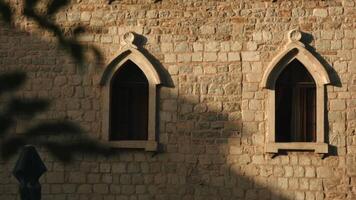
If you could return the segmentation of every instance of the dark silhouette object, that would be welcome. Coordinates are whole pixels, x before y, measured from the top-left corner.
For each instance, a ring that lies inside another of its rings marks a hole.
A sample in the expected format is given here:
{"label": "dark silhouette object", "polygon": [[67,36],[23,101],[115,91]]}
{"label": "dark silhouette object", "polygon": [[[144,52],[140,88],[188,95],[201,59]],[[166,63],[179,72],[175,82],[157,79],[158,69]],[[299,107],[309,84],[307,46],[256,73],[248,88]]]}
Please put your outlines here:
{"label": "dark silhouette object", "polygon": [[13,171],[13,174],[17,179],[20,183],[20,187],[19,188],[20,192],[21,200],[41,200],[41,186],[39,182],[41,175],[47,171],[47,169],[34,147],[30,145],[26,145],[23,149],[21,153]]}

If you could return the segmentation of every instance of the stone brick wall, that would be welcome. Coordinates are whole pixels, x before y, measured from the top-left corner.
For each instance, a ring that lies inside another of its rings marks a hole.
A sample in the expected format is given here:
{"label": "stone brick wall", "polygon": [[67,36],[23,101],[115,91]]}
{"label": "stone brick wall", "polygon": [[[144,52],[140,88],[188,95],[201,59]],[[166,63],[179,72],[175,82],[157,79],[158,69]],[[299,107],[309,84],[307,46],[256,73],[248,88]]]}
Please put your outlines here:
{"label": "stone brick wall", "polygon": [[[193,200],[240,199],[274,199],[289,200],[356,199],[356,20],[356,3],[352,0],[328,0],[262,1],[164,0],[154,3],[148,0],[129,0],[115,1],[110,5],[104,0],[83,0],[73,2],[72,6],[57,15],[56,21],[67,28],[80,23],[88,29],[80,39],[83,43],[96,45],[103,53],[104,63],[97,68],[95,63],[89,63],[87,71],[81,72],[69,56],[58,48],[53,37],[40,31],[32,22],[19,19],[15,28],[0,27],[0,73],[21,68],[28,73],[29,79],[18,95],[26,97],[44,97],[51,100],[51,109],[39,116],[37,120],[65,118],[75,121],[86,129],[95,138],[100,138],[102,115],[100,77],[105,67],[117,54],[123,46],[122,35],[131,30],[147,38],[147,44],[143,47],[155,57],[170,76],[174,86],[160,88],[159,107],[159,142],[164,146],[164,152],[157,154],[136,150],[118,150],[116,155],[108,158],[100,156],[76,155],[74,162],[63,164],[41,149],[41,156],[49,170],[41,179],[43,194],[43,199],[143,200],[150,199],[162,200],[177,199]],[[326,68],[331,69],[333,80],[340,80],[327,88],[327,140],[331,147],[331,153],[324,159],[311,152],[289,152],[273,158],[264,153],[266,121],[267,92],[259,87],[264,70],[283,45],[286,32],[297,27],[307,34],[304,40]],[[0,162],[0,199],[18,199],[17,182],[11,174],[15,158],[6,163]]]}

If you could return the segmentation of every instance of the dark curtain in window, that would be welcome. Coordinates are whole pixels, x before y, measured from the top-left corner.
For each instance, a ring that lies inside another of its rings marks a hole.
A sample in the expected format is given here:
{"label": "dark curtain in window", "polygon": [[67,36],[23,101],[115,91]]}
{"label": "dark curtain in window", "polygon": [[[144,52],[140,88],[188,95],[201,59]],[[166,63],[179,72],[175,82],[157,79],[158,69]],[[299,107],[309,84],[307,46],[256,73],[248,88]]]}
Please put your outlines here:
{"label": "dark curtain in window", "polygon": [[276,99],[275,97],[276,117],[275,125],[276,129],[276,142],[316,142],[316,88],[314,80],[303,64],[296,60],[294,60],[283,70],[276,82],[275,91]]}
{"label": "dark curtain in window", "polygon": [[110,116],[110,140],[147,140],[148,116],[148,81],[144,74],[138,66],[131,61],[127,61],[116,73],[113,77],[111,83]]}

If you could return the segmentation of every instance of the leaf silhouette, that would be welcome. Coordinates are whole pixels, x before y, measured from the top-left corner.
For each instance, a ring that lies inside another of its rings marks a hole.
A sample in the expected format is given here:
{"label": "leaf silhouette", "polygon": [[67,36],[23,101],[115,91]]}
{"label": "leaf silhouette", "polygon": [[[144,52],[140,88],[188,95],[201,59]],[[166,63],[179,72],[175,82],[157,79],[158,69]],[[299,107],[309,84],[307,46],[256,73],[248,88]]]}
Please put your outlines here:
{"label": "leaf silhouette", "polygon": [[9,4],[6,3],[2,0],[0,0],[0,14],[5,22],[7,23],[11,23],[12,21],[12,12],[10,7]]}
{"label": "leaf silhouette", "polygon": [[82,131],[80,127],[72,122],[68,121],[61,121],[59,122],[43,122],[28,129],[25,133],[26,136],[30,137],[35,136],[52,134],[71,135],[77,135],[82,133]]}
{"label": "leaf silhouette", "polygon": [[52,155],[58,159],[63,162],[68,162],[72,160],[73,158],[73,154],[67,146],[63,144],[56,142],[52,142],[48,141],[43,143],[43,147],[44,145]]}
{"label": "leaf silhouette", "polygon": [[84,59],[84,53],[83,49],[84,50],[82,45],[77,42],[73,40],[68,42],[68,47],[67,45],[68,50],[72,56],[72,57],[76,58],[79,63],[83,63]]}
{"label": "leaf silhouette", "polygon": [[21,137],[17,136],[18,137],[14,137],[8,138],[2,142],[0,146],[1,156],[4,160],[8,160],[11,157],[17,153],[22,146],[26,145],[26,144],[25,140]]}
{"label": "leaf silhouette", "polygon": [[0,137],[3,137],[8,130],[13,126],[15,121],[13,119],[6,115],[2,114],[0,116]]}
{"label": "leaf silhouette", "polygon": [[47,15],[52,15],[56,13],[62,8],[66,6],[70,1],[71,0],[52,0],[49,4],[47,8]]}
{"label": "leaf silhouette", "polygon": [[99,143],[95,140],[86,137],[84,138],[79,138],[81,139],[73,142],[74,143],[69,144],[69,149],[73,150],[75,152],[83,152],[91,154],[95,154],[98,153],[106,155],[110,155],[113,153],[109,147],[104,145],[104,144]]}
{"label": "leaf silhouette", "polygon": [[38,2],[38,0],[25,0],[25,8],[28,9],[33,9],[36,5]]}
{"label": "leaf silhouette", "polygon": [[47,109],[49,105],[48,101],[43,99],[25,99],[13,98],[11,102],[9,103],[8,108],[8,114],[21,117],[33,117],[34,115]]}
{"label": "leaf silhouette", "polygon": [[79,27],[75,27],[74,31],[73,29],[73,33],[76,37],[77,36],[80,34],[85,32],[85,28],[82,26],[77,26]]}
{"label": "leaf silhouette", "polygon": [[17,89],[25,82],[26,78],[26,74],[22,72],[9,72],[11,73],[1,74],[0,77],[0,95],[5,92],[7,92],[12,91]]}
{"label": "leaf silhouette", "polygon": [[[81,26],[75,27],[73,32],[73,36],[69,37],[66,37],[60,25],[57,24],[50,16],[51,16],[58,12],[69,4],[71,0],[50,0],[47,6],[45,13],[39,12],[35,9],[40,0],[24,0],[22,11],[22,15],[34,21],[41,28],[52,33],[57,39],[58,43],[66,52],[82,66],[86,58],[85,51],[89,50],[93,51],[95,55],[95,59],[97,59],[97,63],[100,63],[102,61],[102,57],[99,52],[97,48],[91,45],[85,47],[88,48],[83,48],[84,46],[77,41],[78,34],[82,33],[86,30]],[[9,24],[12,20],[14,12],[11,9],[10,3],[4,2],[4,0],[0,0],[0,16]]]}
{"label": "leaf silhouette", "polygon": [[[79,126],[72,122],[64,120],[60,121],[43,121],[27,129],[23,134],[10,137],[12,134],[11,130],[15,129],[16,120],[25,117],[28,122],[37,114],[48,109],[49,103],[46,99],[20,98],[13,96],[0,107],[5,109],[0,110],[0,154],[2,158],[6,159],[17,153],[22,146],[29,144],[45,147],[55,156],[62,161],[68,161],[73,158],[73,154],[78,152],[103,154],[107,155],[111,153],[110,148],[86,136],[83,131]],[[76,61],[83,67],[85,59],[89,58],[86,53],[89,49],[99,64],[103,59],[101,53],[95,46],[81,44],[78,40],[78,35],[86,31],[83,26],[78,26],[73,28],[73,35],[67,37],[63,31],[61,26],[54,21],[52,16],[69,4],[71,0],[47,0],[47,9],[43,13],[40,9],[36,10],[40,0],[24,0],[21,8],[22,12],[20,15],[35,22],[41,29],[51,32],[56,38],[59,45]],[[26,79],[26,73],[22,72],[14,72],[0,75],[0,95],[7,92],[14,92],[22,86]],[[15,1],[0,0],[0,15],[1,19],[10,24],[15,13],[11,6],[12,4],[17,5]],[[9,95],[16,95],[11,93]]]}

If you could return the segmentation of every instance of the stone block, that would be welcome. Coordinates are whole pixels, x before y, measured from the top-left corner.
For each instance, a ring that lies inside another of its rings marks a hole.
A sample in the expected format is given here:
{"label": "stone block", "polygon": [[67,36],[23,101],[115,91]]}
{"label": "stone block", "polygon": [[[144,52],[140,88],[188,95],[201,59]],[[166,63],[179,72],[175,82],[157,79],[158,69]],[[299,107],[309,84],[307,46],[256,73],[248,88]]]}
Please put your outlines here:
{"label": "stone block", "polygon": [[229,52],[230,50],[230,43],[228,42],[221,42],[220,45],[220,50],[223,52]]}
{"label": "stone block", "polygon": [[295,190],[299,189],[299,180],[296,178],[289,178],[288,181],[288,189],[291,190]]}
{"label": "stone block", "polygon": [[293,167],[291,166],[285,166],[284,169],[284,177],[293,177],[294,173]]}
{"label": "stone block", "polygon": [[301,191],[296,191],[295,194],[295,200],[305,200],[305,192]]}
{"label": "stone block", "polygon": [[70,22],[79,22],[81,17],[80,14],[81,13],[75,12],[70,12],[68,13],[67,14],[67,20]]}
{"label": "stone block", "polygon": [[186,52],[190,51],[188,43],[184,42],[179,43],[175,44],[174,52],[180,52],[178,53]]}
{"label": "stone block", "polygon": [[286,178],[278,178],[278,188],[281,189],[287,189],[288,187],[288,179]]}
{"label": "stone block", "polygon": [[194,42],[193,45],[193,51],[196,52],[203,51],[203,44],[202,43]]}
{"label": "stone block", "polygon": [[240,51],[242,48],[242,43],[238,41],[235,41],[231,43],[230,47],[231,51]]}
{"label": "stone block", "polygon": [[316,173],[315,175],[315,168],[312,166],[306,166],[305,169],[305,177],[310,178],[311,178],[315,177]]}
{"label": "stone block", "polygon": [[185,54],[178,54],[177,57],[177,62],[190,62],[192,59],[191,55],[192,57],[192,55],[188,53],[183,53]]}
{"label": "stone block", "polygon": [[217,61],[217,53],[204,53],[203,56],[203,61]]}
{"label": "stone block", "polygon": [[48,172],[44,175],[46,175],[46,182],[49,183],[64,183],[64,173],[62,172]]}
{"label": "stone block", "polygon": [[228,61],[228,54],[226,53],[218,53],[218,61],[224,62]]}
{"label": "stone block", "polygon": [[192,53],[192,61],[194,62],[203,61],[203,53],[199,52],[194,52],[196,53]]}
{"label": "stone block", "polygon": [[247,41],[246,48],[248,51],[253,51],[257,50],[257,43],[253,41],[249,41],[248,43]]}
{"label": "stone block", "polygon": [[204,73],[207,74],[216,74],[217,72],[217,68],[213,66],[208,66],[204,68]]}
{"label": "stone block", "polygon": [[200,27],[200,33],[203,34],[214,34],[215,32],[215,27],[211,25],[204,25]]}
{"label": "stone block", "polygon": [[77,191],[78,194],[88,194],[93,192],[93,188],[91,184],[82,184],[78,186]]}
{"label": "stone block", "polygon": [[328,12],[327,9],[321,8],[315,8],[313,11],[313,15],[317,17],[326,17],[328,16]]}
{"label": "stone block", "polygon": [[205,46],[204,50],[207,52],[215,52],[219,51],[220,44],[218,42],[212,41],[214,42],[209,42],[205,44]]}
{"label": "stone block", "polygon": [[115,173],[122,173],[126,172],[127,168],[126,167],[126,163],[113,163],[112,166],[112,172]]}
{"label": "stone block", "polygon": [[111,184],[109,188],[110,189],[110,193],[115,194],[119,194],[121,191],[121,187],[122,186],[118,185]]}
{"label": "stone block", "polygon": [[93,192],[99,194],[107,194],[109,192],[109,188],[107,184],[94,184],[93,187]]}
{"label": "stone block", "polygon": [[317,167],[316,169],[316,173],[318,178],[329,178],[333,176],[333,171],[331,167],[325,166],[320,166],[322,167]]}
{"label": "stone block", "polygon": [[177,62],[176,61],[177,59],[175,54],[165,54],[164,57],[164,62],[171,63]]}
{"label": "stone block", "polygon": [[240,55],[240,53],[236,52],[228,52],[228,61],[231,61],[229,62],[234,61],[240,61],[241,60]]}
{"label": "stone block", "polygon": [[101,37],[101,42],[104,43],[112,43],[113,40],[111,36],[105,35]]}
{"label": "stone block", "polygon": [[260,56],[259,52],[255,51],[245,51],[241,52],[241,55],[242,61],[260,61]]}
{"label": "stone block", "polygon": [[169,53],[173,51],[173,44],[171,43],[162,43],[161,46],[161,51],[164,53]]}
{"label": "stone block", "polygon": [[86,181],[86,174],[81,172],[70,172],[68,176],[68,182],[71,183],[85,183]]}
{"label": "stone block", "polygon": [[90,183],[98,183],[102,180],[99,179],[101,179],[101,175],[99,174],[88,174],[87,178],[87,182]]}
{"label": "stone block", "polygon": [[310,190],[312,190],[321,191],[323,188],[322,183],[322,179],[311,179],[309,180],[309,184]]}
{"label": "stone block", "polygon": [[330,103],[330,110],[334,111],[343,110],[347,107],[346,106],[345,100],[331,100]]}
{"label": "stone block", "polygon": [[166,111],[170,111],[174,112],[177,111],[178,105],[176,100],[164,100],[162,104],[162,110]]}

